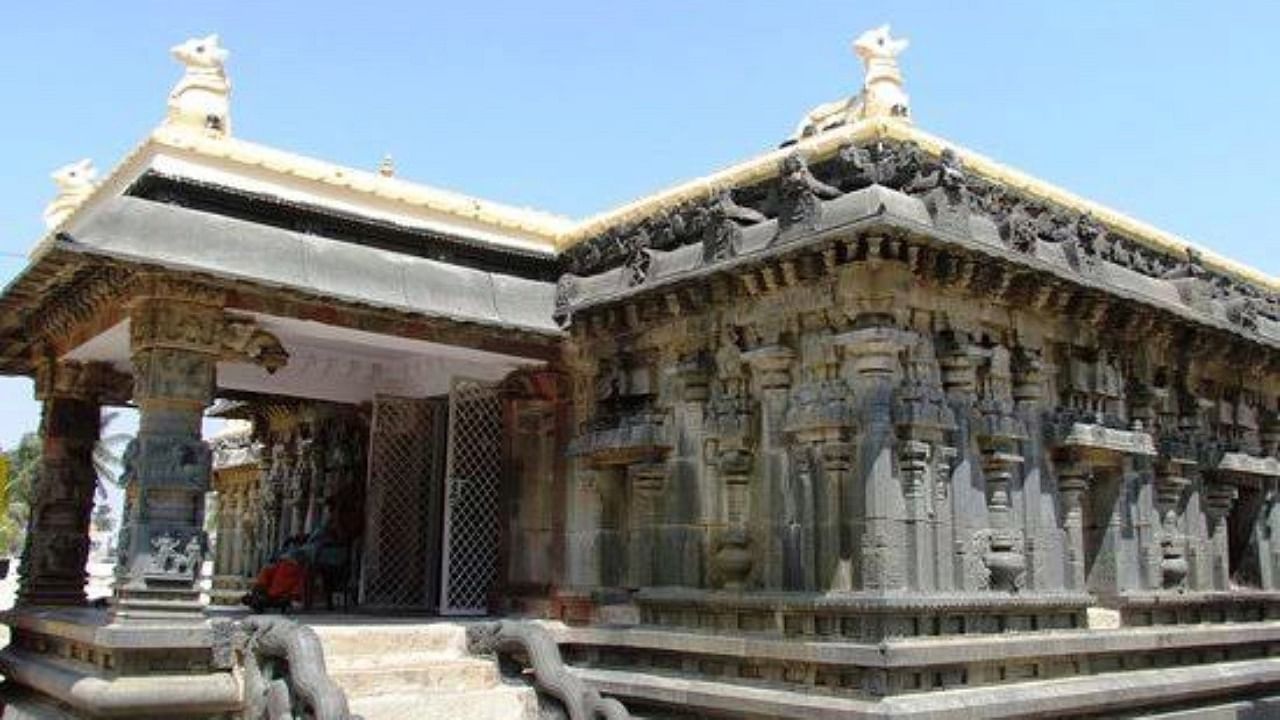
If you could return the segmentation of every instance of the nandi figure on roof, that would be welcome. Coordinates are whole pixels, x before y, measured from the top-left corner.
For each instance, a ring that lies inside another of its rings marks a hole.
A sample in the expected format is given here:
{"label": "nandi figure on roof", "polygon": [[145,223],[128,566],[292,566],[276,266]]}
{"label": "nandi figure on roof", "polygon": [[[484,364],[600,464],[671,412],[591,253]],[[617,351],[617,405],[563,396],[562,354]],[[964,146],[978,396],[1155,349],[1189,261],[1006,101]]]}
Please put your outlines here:
{"label": "nandi figure on roof", "polygon": [[908,47],[908,40],[891,38],[889,25],[885,25],[865,32],[854,41],[853,50],[862,61],[865,68],[863,87],[858,95],[834,102],[821,105],[811,110],[797,127],[790,141],[807,137],[866,118],[891,117],[906,121],[910,119],[909,98],[903,88],[903,81],[896,57]]}
{"label": "nandi figure on roof", "polygon": [[47,228],[54,228],[61,224],[95,189],[96,171],[90,159],[84,159],[61,167],[54,171],[51,176],[58,188],[58,194],[46,207],[43,217]]}
{"label": "nandi figure on roof", "polygon": [[185,73],[169,95],[166,124],[198,129],[217,137],[230,135],[229,99],[231,87],[225,72],[225,61],[230,53],[218,45],[218,36],[213,34],[202,38],[194,38],[172,48],[171,52],[185,67]]}

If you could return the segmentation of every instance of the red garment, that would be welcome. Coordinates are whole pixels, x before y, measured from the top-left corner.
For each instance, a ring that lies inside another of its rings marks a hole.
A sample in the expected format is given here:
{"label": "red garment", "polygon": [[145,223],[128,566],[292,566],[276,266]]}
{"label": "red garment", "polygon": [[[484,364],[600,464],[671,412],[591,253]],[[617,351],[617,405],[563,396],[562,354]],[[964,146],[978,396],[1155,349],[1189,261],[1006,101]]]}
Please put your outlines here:
{"label": "red garment", "polygon": [[274,600],[290,599],[295,600],[301,600],[304,580],[304,570],[298,562],[289,558],[284,558],[262,568],[257,577],[255,587],[260,588],[267,598]]}

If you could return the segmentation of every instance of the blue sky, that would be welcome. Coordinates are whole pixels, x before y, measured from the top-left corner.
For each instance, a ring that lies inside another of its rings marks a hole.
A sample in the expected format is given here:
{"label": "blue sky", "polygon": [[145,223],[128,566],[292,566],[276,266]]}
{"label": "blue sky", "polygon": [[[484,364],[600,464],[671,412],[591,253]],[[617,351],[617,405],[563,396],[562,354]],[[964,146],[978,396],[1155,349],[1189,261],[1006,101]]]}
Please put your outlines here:
{"label": "blue sky", "polygon": [[[0,280],[8,282],[42,231],[40,213],[52,193],[49,171],[84,156],[106,171],[162,118],[167,92],[181,73],[167,48],[193,35],[218,32],[229,49],[236,136],[350,165],[372,168],[389,151],[402,177],[507,202],[581,217],[773,147],[811,106],[855,92],[862,76],[849,41],[863,30],[887,21],[912,44],[901,59],[916,121],[924,129],[1175,232],[1274,275],[1280,272],[1274,209],[1280,189],[1280,147],[1274,118],[1280,117],[1279,3],[1161,2],[674,2],[352,3],[279,1],[250,3],[98,2],[11,3],[0,22],[0,159]],[[28,381],[0,379],[0,447],[8,447],[39,422]]]}

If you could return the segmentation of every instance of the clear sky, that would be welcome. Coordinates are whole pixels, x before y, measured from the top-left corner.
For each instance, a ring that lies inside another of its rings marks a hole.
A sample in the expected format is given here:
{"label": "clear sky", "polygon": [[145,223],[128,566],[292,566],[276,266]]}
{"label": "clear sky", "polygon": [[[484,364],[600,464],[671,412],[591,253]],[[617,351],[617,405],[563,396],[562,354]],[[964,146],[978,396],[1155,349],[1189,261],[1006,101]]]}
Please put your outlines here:
{"label": "clear sky", "polygon": [[[848,48],[854,35],[887,21],[912,44],[901,60],[917,123],[925,129],[1186,237],[1275,275],[1280,271],[1275,208],[1280,190],[1280,81],[1280,2],[779,2],[647,0],[643,2],[232,2],[45,2],[9,2],[0,21],[0,279],[9,281],[42,231],[40,213],[53,192],[49,171],[84,156],[106,172],[159,121],[180,70],[167,48],[191,36],[217,31],[231,52],[234,133],[239,137],[367,169],[391,152],[402,177],[497,200],[580,217],[774,147],[811,106],[856,92],[862,71]],[[7,448],[39,421],[28,381],[0,379],[0,447]]]}

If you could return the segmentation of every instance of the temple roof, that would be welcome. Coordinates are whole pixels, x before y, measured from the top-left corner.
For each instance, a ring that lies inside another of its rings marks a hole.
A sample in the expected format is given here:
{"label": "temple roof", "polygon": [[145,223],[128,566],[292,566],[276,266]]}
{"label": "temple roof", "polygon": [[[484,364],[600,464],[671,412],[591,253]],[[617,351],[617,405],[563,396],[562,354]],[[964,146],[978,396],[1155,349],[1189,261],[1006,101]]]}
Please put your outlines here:
{"label": "temple roof", "polygon": [[[887,27],[867,32],[853,44],[867,68],[861,93],[811,110],[785,145],[700,178],[684,182],[613,209],[577,221],[549,213],[497,203],[400,179],[389,162],[374,170],[355,169],[245,141],[231,135],[230,84],[220,63],[225,57],[214,36],[193,40],[173,50],[188,70],[170,96],[168,118],[95,184],[93,167],[84,160],[54,173],[61,192],[46,212],[49,230],[32,251],[32,263],[0,296],[5,305],[30,304],[25,276],[44,277],[58,269],[39,270],[40,258],[61,248],[118,256],[122,251],[133,260],[291,286],[316,281],[294,267],[236,264],[232,255],[189,243],[128,243],[118,231],[126,219],[135,232],[138,218],[167,222],[183,212],[144,200],[143,185],[154,179],[235,196],[264,198],[288,208],[362,222],[353,241],[335,251],[351,255],[345,266],[356,270],[386,266],[399,283],[392,289],[342,282],[337,271],[323,291],[385,306],[554,333],[547,319],[532,318],[529,307],[550,308],[549,278],[563,262],[574,270],[573,256],[594,240],[601,248],[652,218],[709,202],[725,190],[747,195],[779,178],[788,158],[798,157],[811,166],[837,158],[844,149],[883,141],[912,144],[935,161],[948,154],[969,174],[1054,210],[1088,216],[1104,230],[1179,261],[1193,250],[1201,266],[1273,294],[1280,292],[1280,280],[1194,244],[1189,241],[948,142],[914,126],[896,58],[906,42],[890,39]],[[206,217],[208,227],[237,225],[218,237],[254,238],[253,247],[310,248],[302,255],[318,257],[316,247],[330,245],[307,238],[309,227],[283,224],[246,234],[238,223],[267,223],[269,217],[233,215],[225,221]],[[455,315],[444,295],[470,284],[454,276],[474,270],[494,292]],[[364,233],[376,226],[398,234],[394,247],[365,241]],[[187,56],[200,50],[215,51],[215,62],[206,67]],[[434,237],[449,245],[439,252],[413,251]],[[462,247],[485,256],[469,267]],[[521,292],[537,295],[537,303],[521,304]],[[524,289],[507,298],[508,280]],[[389,254],[419,255],[391,263]],[[422,293],[410,286],[415,282],[431,286]],[[192,256],[178,258],[180,245]]]}
{"label": "temple roof", "polygon": [[31,254],[38,257],[43,244],[60,233],[73,216],[84,213],[109,198],[122,194],[146,172],[153,171],[245,190],[256,190],[296,201],[385,220],[407,227],[431,227],[492,246],[546,253],[554,252],[558,237],[573,225],[569,220],[547,213],[505,205],[411,182],[393,176],[334,164],[226,136],[218,137],[179,126],[164,125],[156,129],[120,161],[102,182],[54,225]]}
{"label": "temple roof", "polygon": [[819,106],[806,114],[784,147],[580,220],[494,202],[397,178],[389,158],[375,171],[347,167],[241,140],[231,133],[231,85],[224,66],[228,54],[215,35],[190,40],[171,49],[186,71],[171,93],[165,120],[95,188],[87,161],[65,167],[53,176],[63,191],[47,211],[53,228],[32,254],[37,256],[66,220],[109,197],[123,193],[146,172],[157,172],[385,221],[409,228],[428,228],[484,246],[552,255],[599,235],[687,203],[701,201],[721,189],[739,188],[776,176],[782,158],[797,150],[811,165],[833,155],[848,144],[885,139],[913,142],[934,156],[949,148],[969,172],[1063,209],[1087,213],[1103,225],[1153,249],[1181,257],[1189,247],[1198,251],[1207,267],[1274,291],[1280,289],[1280,280],[1198,246],[1192,242],[979,155],[914,127],[897,56],[907,48],[906,40],[891,37],[888,25],[861,33],[851,46],[865,67],[861,91],[851,97]]}
{"label": "temple roof", "polygon": [[[160,127],[134,148],[78,207],[75,214],[123,191],[156,156],[163,156],[158,167],[247,188],[256,182],[265,188],[275,179],[297,187],[297,197],[313,193],[312,199],[332,207],[383,217],[401,224],[462,223],[455,231],[473,231],[473,240],[513,248],[554,253],[613,228],[630,225],[662,211],[707,198],[718,189],[739,187],[777,176],[780,160],[796,150],[812,163],[832,156],[848,144],[883,139],[911,141],[933,154],[952,149],[969,171],[1057,206],[1090,214],[1098,221],[1157,250],[1181,256],[1189,246],[1200,252],[1206,266],[1279,292],[1280,280],[1159,228],[1000,163],[899,120],[882,117],[862,120],[799,141],[793,146],[775,149],[702,177],[686,181],[612,209],[577,221],[558,215],[496,203],[373,172],[338,165],[230,137],[215,138],[173,127]],[[52,228],[31,254],[38,257],[42,247],[62,230],[62,223]],[[182,160],[215,161],[216,166],[183,165]]]}
{"label": "temple roof", "polygon": [[798,151],[812,164],[833,156],[846,146],[879,140],[896,140],[913,142],[935,156],[948,149],[953,151],[967,170],[991,181],[1020,191],[1036,199],[1067,209],[1089,214],[1109,229],[1133,238],[1154,249],[1181,257],[1189,247],[1199,252],[1206,266],[1274,291],[1280,291],[1280,279],[1226,257],[1186,239],[1000,163],[897,119],[882,117],[861,120],[759,155],[706,176],[687,181],[578,222],[568,231],[559,236],[557,246],[562,250],[614,228],[631,225],[664,211],[707,199],[720,189],[736,188],[754,184],[778,176],[781,160]]}

